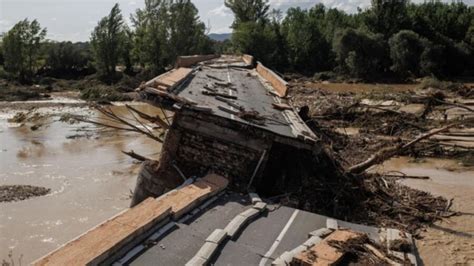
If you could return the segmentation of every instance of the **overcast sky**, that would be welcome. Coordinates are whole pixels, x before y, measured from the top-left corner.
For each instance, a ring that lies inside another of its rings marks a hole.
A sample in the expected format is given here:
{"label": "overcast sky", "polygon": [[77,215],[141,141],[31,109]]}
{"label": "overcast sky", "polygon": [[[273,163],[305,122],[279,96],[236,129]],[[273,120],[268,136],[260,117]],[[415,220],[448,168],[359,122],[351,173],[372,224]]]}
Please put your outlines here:
{"label": "overcast sky", "polygon": [[[144,0],[0,0],[0,33],[8,31],[16,22],[24,18],[37,19],[43,27],[48,27],[48,39],[59,40],[82,41],[88,40],[92,30],[100,18],[108,14],[114,3],[118,2],[122,10],[124,17],[128,20],[131,13],[144,5]],[[229,27],[233,20],[232,14],[223,4],[224,0],[194,0],[193,2],[199,10],[199,15],[202,21],[209,25],[211,33],[224,33],[231,32]],[[347,12],[355,12],[357,7],[364,8],[370,6],[370,0],[270,0],[272,8],[276,8],[286,11],[289,7],[298,6],[305,8],[311,7],[317,3],[323,3],[329,7],[335,7],[343,10]],[[474,5],[474,0],[465,0],[464,2],[470,5]],[[416,0],[413,2],[421,2],[424,0]]]}

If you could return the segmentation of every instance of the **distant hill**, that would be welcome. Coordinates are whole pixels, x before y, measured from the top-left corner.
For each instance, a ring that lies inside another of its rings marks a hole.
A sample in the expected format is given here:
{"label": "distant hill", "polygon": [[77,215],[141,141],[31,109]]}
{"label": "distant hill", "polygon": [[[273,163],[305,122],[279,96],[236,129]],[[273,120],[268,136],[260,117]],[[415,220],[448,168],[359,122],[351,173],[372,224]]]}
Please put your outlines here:
{"label": "distant hill", "polygon": [[212,33],[207,36],[213,40],[218,41],[223,41],[231,38],[232,34],[233,33],[224,33],[220,34],[214,33]]}

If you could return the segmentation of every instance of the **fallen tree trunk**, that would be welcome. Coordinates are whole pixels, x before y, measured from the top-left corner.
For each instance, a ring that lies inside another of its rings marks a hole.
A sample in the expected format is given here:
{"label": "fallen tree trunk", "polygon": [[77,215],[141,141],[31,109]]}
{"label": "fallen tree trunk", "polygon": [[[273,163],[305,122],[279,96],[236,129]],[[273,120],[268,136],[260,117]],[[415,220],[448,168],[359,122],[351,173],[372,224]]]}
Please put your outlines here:
{"label": "fallen tree trunk", "polygon": [[141,118],[153,123],[157,124],[164,129],[169,129],[169,124],[163,120],[158,116],[151,116],[138,110],[127,104],[124,106],[129,109],[138,114]]}
{"label": "fallen tree trunk", "polygon": [[421,135],[413,140],[405,144],[401,144],[394,147],[386,148],[381,150],[377,152],[365,161],[355,165],[351,166],[347,171],[347,172],[355,174],[361,173],[363,172],[372,166],[380,163],[394,156],[411,147],[417,143],[434,135],[444,131],[450,128],[459,124],[460,123],[454,123],[444,127],[432,130],[426,133]]}
{"label": "fallen tree trunk", "polygon": [[152,159],[146,157],[136,153],[132,150],[128,152],[124,151],[122,151],[123,154],[124,152],[124,154],[129,156],[139,161],[143,161],[141,162],[148,160],[152,161]]}

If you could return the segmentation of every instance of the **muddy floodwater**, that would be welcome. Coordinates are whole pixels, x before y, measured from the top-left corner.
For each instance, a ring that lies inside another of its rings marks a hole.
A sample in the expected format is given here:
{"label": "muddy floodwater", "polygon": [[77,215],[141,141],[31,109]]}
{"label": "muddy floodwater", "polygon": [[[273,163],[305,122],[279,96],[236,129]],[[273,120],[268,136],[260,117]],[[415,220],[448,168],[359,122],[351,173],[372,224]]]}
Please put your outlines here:
{"label": "muddy floodwater", "polygon": [[[120,152],[132,150],[140,154],[153,158],[158,158],[161,147],[159,143],[132,132],[118,132],[114,130],[105,130],[81,123],[73,124],[59,121],[61,114],[67,112],[95,117],[100,115],[85,107],[42,107],[34,111],[47,116],[34,122],[38,127],[30,123],[22,125],[8,122],[21,108],[13,111],[9,108],[0,110],[0,185],[29,185],[50,188],[51,192],[47,195],[14,202],[0,202],[0,260],[4,259],[9,262],[14,261],[16,265],[29,263],[54,249],[124,209],[128,207],[139,166],[135,161]],[[136,105],[140,110],[153,115],[161,114],[160,110],[147,105]],[[113,110],[125,116],[129,116],[124,106],[115,106]]]}
{"label": "muddy floodwater", "polygon": [[383,172],[390,171],[399,171],[408,175],[429,176],[429,180],[411,179],[403,179],[401,182],[413,188],[426,191],[438,196],[442,196],[453,200],[452,210],[459,212],[459,215],[445,219],[436,223],[421,234],[422,238],[416,241],[417,248],[425,265],[474,265],[474,167],[464,167],[456,160],[433,159],[427,158],[415,161],[413,159],[405,157],[394,158],[377,167],[377,171]]}

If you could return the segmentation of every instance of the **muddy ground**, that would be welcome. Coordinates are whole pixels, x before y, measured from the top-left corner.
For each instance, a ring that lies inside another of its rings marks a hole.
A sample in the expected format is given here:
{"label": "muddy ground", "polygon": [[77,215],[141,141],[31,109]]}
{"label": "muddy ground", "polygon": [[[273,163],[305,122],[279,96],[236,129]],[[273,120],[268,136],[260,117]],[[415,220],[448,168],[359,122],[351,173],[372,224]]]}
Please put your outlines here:
{"label": "muddy ground", "polygon": [[[470,84],[461,84],[429,80],[411,84],[338,84],[301,79],[291,81],[289,94],[292,104],[303,110],[302,117],[330,148],[334,155],[346,168],[366,160],[378,151],[405,143],[430,130],[454,123],[458,124],[447,130],[417,144],[413,147],[398,154],[405,157],[395,157],[380,165],[370,168],[369,172],[379,174],[377,180],[382,180],[388,188],[384,193],[391,193],[393,189],[399,189],[391,184],[392,180],[416,189],[430,193],[435,197],[444,197],[444,204],[452,213],[438,217],[438,211],[431,217],[435,223],[428,227],[431,222],[420,216],[416,219],[404,220],[411,216],[400,219],[388,216],[381,220],[364,219],[363,217],[349,217],[363,223],[373,223],[380,226],[386,223],[415,233],[418,249],[423,260],[427,265],[444,264],[469,264],[474,262],[474,222],[473,218],[474,172],[474,86]],[[411,193],[395,193],[397,200],[415,195]],[[426,200],[425,196],[419,194],[421,200]],[[410,227],[404,227],[411,223],[418,223]],[[445,207],[440,206],[433,208],[441,210]],[[416,208],[424,206],[409,205]]]}
{"label": "muddy ground", "polygon": [[33,101],[50,100],[55,94],[68,93],[74,92],[80,99],[91,101],[128,101],[133,99],[133,90],[138,87],[143,79],[143,75],[132,76],[121,74],[120,78],[113,83],[107,83],[103,81],[95,75],[86,76],[75,79],[63,79],[48,77],[37,77],[33,83],[29,84],[23,84],[16,81],[4,79],[0,78],[0,101],[5,101],[9,102],[18,101]]}

